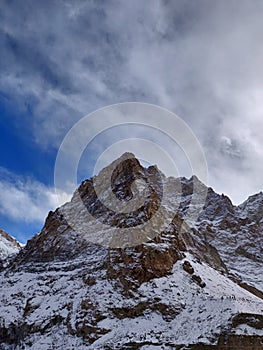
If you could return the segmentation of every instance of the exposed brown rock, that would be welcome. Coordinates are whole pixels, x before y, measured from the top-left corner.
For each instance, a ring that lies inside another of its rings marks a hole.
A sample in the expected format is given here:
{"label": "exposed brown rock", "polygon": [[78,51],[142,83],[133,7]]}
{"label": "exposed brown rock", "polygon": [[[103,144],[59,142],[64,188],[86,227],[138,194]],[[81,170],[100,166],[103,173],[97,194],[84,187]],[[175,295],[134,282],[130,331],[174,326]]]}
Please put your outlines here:
{"label": "exposed brown rock", "polygon": [[184,260],[183,267],[183,268],[187,273],[192,274],[194,273],[194,269],[190,263],[190,262],[186,260],[185,262]]}
{"label": "exposed brown rock", "polygon": [[175,262],[183,258],[183,254],[176,245],[165,246],[161,250],[156,244],[155,248],[150,244],[143,244],[134,248],[120,249],[111,249],[108,254],[107,273],[108,278],[113,279],[117,279],[121,282],[125,289],[128,289],[139,285],[144,282],[148,281],[153,278],[164,276],[170,272]]}
{"label": "exposed brown rock", "polygon": [[110,309],[113,314],[120,319],[129,318],[133,318],[138,317],[143,315],[145,311],[152,311],[156,312],[157,311],[161,313],[164,320],[168,322],[172,320],[180,313],[182,309],[181,305],[171,305],[162,303],[154,302],[150,300],[146,302],[141,302],[136,305],[131,307],[127,307],[115,308]]}
{"label": "exposed brown rock", "polygon": [[193,274],[192,277],[192,279],[196,282],[197,282],[198,285],[202,288],[203,288],[207,285],[206,284],[199,275],[197,275]]}

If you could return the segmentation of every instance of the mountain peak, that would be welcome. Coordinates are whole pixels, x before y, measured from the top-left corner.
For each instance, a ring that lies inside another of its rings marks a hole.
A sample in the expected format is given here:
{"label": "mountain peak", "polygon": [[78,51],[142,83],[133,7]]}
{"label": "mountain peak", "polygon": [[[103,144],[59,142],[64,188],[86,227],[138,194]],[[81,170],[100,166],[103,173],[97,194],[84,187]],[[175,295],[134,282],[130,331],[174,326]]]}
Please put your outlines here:
{"label": "mountain peak", "polygon": [[79,349],[129,349],[180,348],[184,345],[198,344],[195,348],[224,343],[227,348],[240,349],[243,342],[261,347],[260,337],[250,337],[246,332],[261,334],[258,328],[262,323],[263,305],[260,299],[262,293],[257,288],[263,279],[257,268],[261,260],[259,248],[262,234],[262,224],[247,217],[243,217],[227,198],[208,188],[194,176],[190,178],[167,178],[158,170],[157,166],[143,167],[133,154],[125,153],[95,176],[82,182],[70,201],[49,214],[41,232],[30,239],[0,275],[3,292],[0,301],[0,342],[6,344],[5,349],[33,344],[34,348],[59,349],[66,344]]}

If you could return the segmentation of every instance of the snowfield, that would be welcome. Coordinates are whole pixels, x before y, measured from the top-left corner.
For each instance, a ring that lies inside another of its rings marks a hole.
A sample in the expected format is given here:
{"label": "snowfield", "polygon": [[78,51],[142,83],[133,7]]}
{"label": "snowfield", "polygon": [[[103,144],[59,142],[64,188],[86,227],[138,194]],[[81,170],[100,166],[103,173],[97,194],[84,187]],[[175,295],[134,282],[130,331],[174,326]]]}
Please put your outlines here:
{"label": "snowfield", "polygon": [[[206,344],[216,344],[219,335],[224,329],[230,327],[232,317],[239,313],[263,314],[263,301],[237,285],[229,279],[204,263],[200,263],[190,254],[186,252],[186,257],[175,264],[172,273],[165,277],[157,278],[142,284],[136,291],[130,291],[130,296],[125,296],[115,282],[106,280],[103,268],[92,272],[91,267],[98,263],[99,256],[84,257],[71,262],[71,271],[62,271],[67,268],[66,263],[54,263],[46,266],[46,270],[33,273],[21,271],[14,273],[1,273],[1,280],[0,297],[2,301],[0,323],[6,326],[23,322],[30,326],[38,327],[39,330],[25,339],[25,349],[62,349],[65,343],[65,349],[86,349],[88,344],[79,336],[69,334],[68,328],[76,329],[76,324],[86,321],[97,334],[104,330],[88,349],[103,349],[106,344],[112,349],[121,349],[126,344],[140,344],[147,350],[146,342],[157,346],[164,343],[171,344],[193,344],[199,342]],[[192,265],[195,274],[201,277],[207,286],[202,289],[182,267],[185,259]],[[237,334],[262,334],[262,330],[252,329],[241,325],[236,331]],[[94,316],[88,314],[94,305],[101,315],[94,328]],[[125,316],[125,312],[136,309],[140,305],[144,305],[139,313],[131,317]],[[83,283],[83,277],[87,274],[95,279],[91,286]],[[167,308],[167,312],[160,312],[159,306]],[[6,345],[2,349],[15,349]],[[55,319],[61,321],[56,325]],[[115,311],[120,309],[119,314]]]}

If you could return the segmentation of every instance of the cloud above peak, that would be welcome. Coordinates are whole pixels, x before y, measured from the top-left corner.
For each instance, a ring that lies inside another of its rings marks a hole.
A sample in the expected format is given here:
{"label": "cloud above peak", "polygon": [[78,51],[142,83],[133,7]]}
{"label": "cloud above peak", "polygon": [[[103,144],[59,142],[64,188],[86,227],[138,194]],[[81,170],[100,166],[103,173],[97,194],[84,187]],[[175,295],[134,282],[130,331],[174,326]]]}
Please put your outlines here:
{"label": "cloud above peak", "polygon": [[58,148],[66,133],[80,118],[97,109],[110,104],[129,101],[136,101],[153,103],[169,109],[185,120],[197,136],[205,151],[209,167],[210,183],[213,187],[230,195],[235,202],[240,202],[250,194],[262,189],[261,177],[263,160],[262,130],[263,68],[262,24],[263,4],[261,0],[241,1],[226,0],[220,1],[199,0],[191,2],[181,1],[152,0],[150,4],[137,0],[131,2],[113,1],[37,2],[26,0],[22,3],[6,1],[0,12],[1,75],[0,89],[2,94],[16,110],[17,122],[21,121],[21,113],[37,145],[42,148]]}

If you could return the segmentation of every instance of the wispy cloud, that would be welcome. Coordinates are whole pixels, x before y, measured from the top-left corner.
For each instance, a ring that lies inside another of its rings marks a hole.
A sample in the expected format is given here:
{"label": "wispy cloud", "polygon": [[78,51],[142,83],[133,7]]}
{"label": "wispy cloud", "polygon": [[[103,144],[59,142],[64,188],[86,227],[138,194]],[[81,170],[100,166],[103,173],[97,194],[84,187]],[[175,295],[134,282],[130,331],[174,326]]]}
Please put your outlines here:
{"label": "wispy cloud", "polygon": [[157,104],[170,109],[183,118],[196,133],[205,150],[209,167],[211,185],[231,196],[235,202],[240,202],[249,194],[262,188],[261,176],[263,160],[262,141],[263,119],[262,101],[263,97],[263,48],[262,44],[263,28],[262,24],[263,4],[262,0],[242,1],[225,0],[219,1],[200,0],[191,2],[180,0],[170,1],[154,0],[150,3],[139,1],[111,1],[37,2],[26,0],[22,2],[7,2],[0,13],[2,65],[1,90],[16,104],[17,108],[31,111],[24,123],[28,123],[35,141],[42,147],[58,147],[68,129],[79,119],[90,112],[108,104],[127,101],[139,101]]}
{"label": "wispy cloud", "polygon": [[49,211],[54,209],[71,198],[67,193],[56,193],[53,188],[48,187],[41,183],[32,179],[19,177],[6,170],[7,169],[0,168],[0,176],[1,174],[0,187],[1,198],[0,205],[0,214],[16,222],[35,223],[43,223]]}

